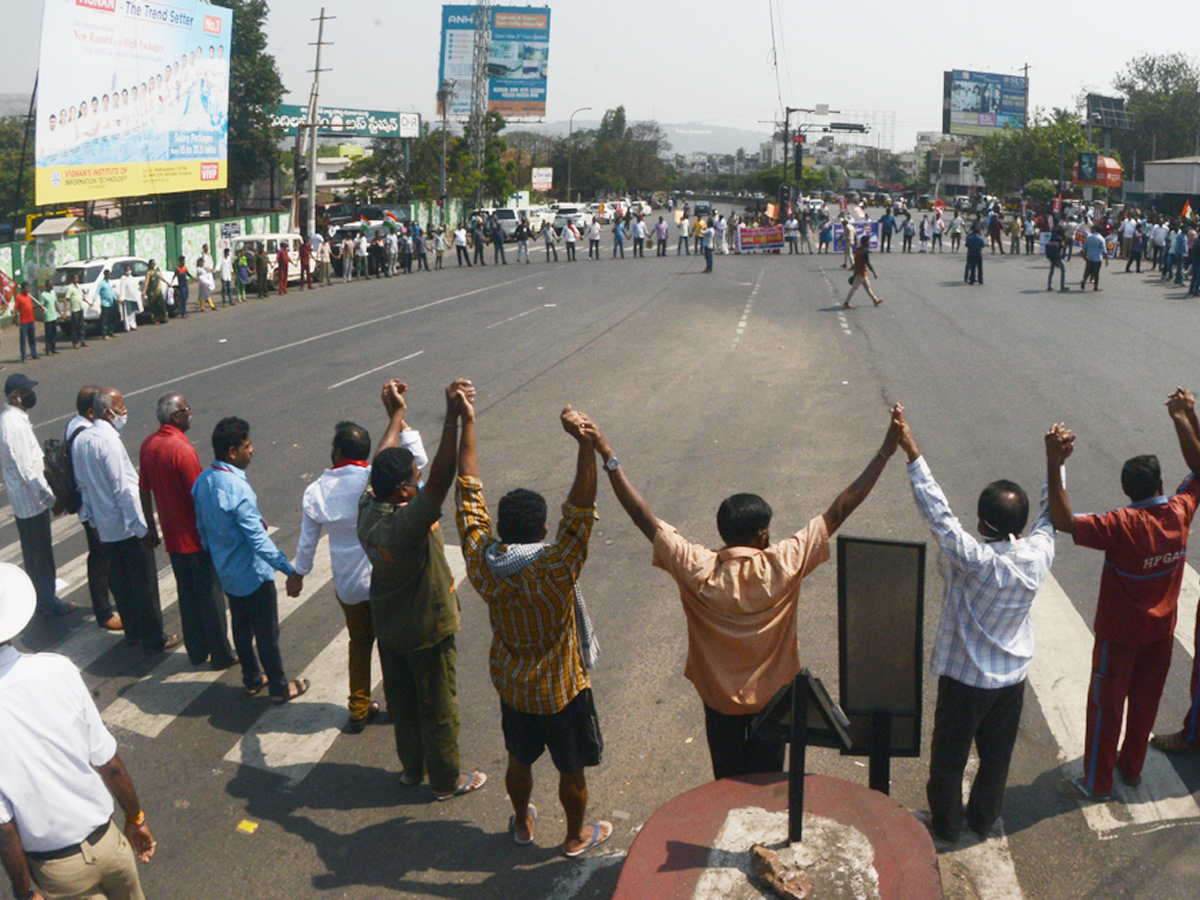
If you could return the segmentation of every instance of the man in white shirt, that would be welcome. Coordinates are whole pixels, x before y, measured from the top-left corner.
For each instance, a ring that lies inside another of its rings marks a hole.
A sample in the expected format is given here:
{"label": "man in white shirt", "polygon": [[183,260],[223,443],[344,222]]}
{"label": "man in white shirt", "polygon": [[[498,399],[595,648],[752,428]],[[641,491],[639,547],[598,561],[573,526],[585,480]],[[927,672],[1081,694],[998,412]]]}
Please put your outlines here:
{"label": "man in white shirt", "polygon": [[81,515],[93,523],[109,557],[112,577],[111,587],[124,624],[126,642],[140,642],[148,653],[157,653],[173,649],[182,642],[178,635],[164,633],[152,539],[144,541],[148,533],[140,496],[139,478],[118,434],[125,425],[128,413],[122,394],[114,388],[102,388],[93,402],[95,422],[76,437],[71,450],[75,478],[83,500]]}
{"label": "man in white shirt", "polygon": [[226,247],[223,252],[219,268],[220,272],[222,305],[234,305],[233,290],[234,262],[230,248]]}
{"label": "man in white shirt", "polygon": [[789,255],[795,254],[799,252],[798,245],[799,223],[795,216],[791,215],[784,224],[784,232],[785,240],[788,246],[788,251]]}
{"label": "man in white shirt", "polygon": [[[87,572],[90,596],[97,623],[102,629],[119,631],[124,629],[119,615],[114,611],[109,590],[109,577],[110,567],[106,551],[94,527],[84,516],[81,508],[78,516],[86,534],[88,547]],[[71,444],[71,438],[82,430],[90,427],[94,423],[93,401],[101,388],[93,385],[86,385],[78,391],[76,402],[77,413],[68,422],[64,430],[63,440],[67,442],[69,451]]]}
{"label": "man in white shirt", "polygon": [[678,234],[677,251],[676,255],[679,256],[681,251],[690,256],[689,238],[691,231],[691,222],[685,214],[680,220],[678,224]]}
{"label": "man in white shirt", "polygon": [[[67,658],[56,654],[22,654],[11,644],[33,616],[37,595],[29,578],[14,565],[0,563],[0,759],[0,857],[17,900],[40,900],[44,897],[104,897],[113,900],[144,900],[135,858],[147,863],[157,848],[131,778],[79,672]],[[118,829],[112,821],[114,796],[125,814],[125,829]]]}
{"label": "man in white shirt", "polygon": [[127,264],[124,268],[118,284],[118,298],[121,303],[121,311],[126,332],[136,330],[137,326],[136,316],[141,310],[142,304],[141,293],[136,280],[132,273],[132,266]]}
{"label": "man in white shirt", "polygon": [[457,229],[454,230],[454,243],[456,254],[457,265],[461,267],[465,261],[468,267],[473,266],[467,249],[468,243],[468,237],[467,230],[461,222]]}
{"label": "man in white shirt", "polygon": [[70,613],[76,609],[75,604],[60,601],[55,597],[56,571],[51,535],[50,515],[62,512],[44,474],[44,455],[29,419],[28,411],[36,405],[35,382],[19,372],[6,378],[4,389],[8,405],[0,414],[0,468],[19,533],[25,570],[36,587],[38,614],[48,618]]}
{"label": "man in white shirt", "polygon": [[728,246],[726,236],[727,228],[727,224],[724,216],[718,216],[713,226],[719,251],[723,255],[728,255]]}
{"label": "man in white shirt", "polygon": [[[298,597],[302,591],[304,576],[310,573],[322,528],[327,532],[336,597],[344,615],[349,636],[349,720],[345,731],[357,734],[380,712],[379,702],[371,700],[371,657],[375,639],[369,602],[371,564],[357,535],[358,504],[369,482],[371,441],[367,430],[352,422],[339,422],[335,428],[331,453],[331,467],[307,487],[303,495],[301,532],[294,562],[295,573],[287,578],[288,596]],[[419,433],[404,421],[406,384],[390,381],[384,386],[383,401],[390,418],[389,433],[396,430],[400,447],[410,451],[418,468],[423,468],[428,461]]]}

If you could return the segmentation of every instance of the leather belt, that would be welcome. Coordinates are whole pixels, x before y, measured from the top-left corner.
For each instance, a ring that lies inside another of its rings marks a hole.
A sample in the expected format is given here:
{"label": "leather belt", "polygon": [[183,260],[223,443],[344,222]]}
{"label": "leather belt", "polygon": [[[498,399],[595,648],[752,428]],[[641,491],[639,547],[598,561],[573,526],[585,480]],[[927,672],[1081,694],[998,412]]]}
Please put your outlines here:
{"label": "leather belt", "polygon": [[48,851],[34,851],[26,850],[25,855],[33,860],[45,861],[62,859],[77,855],[81,852],[83,842],[93,846],[102,839],[108,830],[112,823],[111,819],[98,827],[81,842],[60,849]]}

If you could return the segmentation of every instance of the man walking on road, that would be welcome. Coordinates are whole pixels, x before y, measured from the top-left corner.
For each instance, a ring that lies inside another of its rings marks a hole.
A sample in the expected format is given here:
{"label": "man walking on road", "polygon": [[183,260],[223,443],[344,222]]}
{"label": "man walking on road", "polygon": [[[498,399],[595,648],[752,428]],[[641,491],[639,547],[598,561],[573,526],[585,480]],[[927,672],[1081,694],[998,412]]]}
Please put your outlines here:
{"label": "man walking on road", "polygon": [[671,526],[657,517],[626,476],[608,441],[598,431],[593,439],[616,496],[635,525],[654,544],[653,564],[670,574],[678,586],[688,629],[688,649],[685,676],[692,681],[704,706],[706,734],[715,780],[745,774],[783,772],[784,744],[750,739],[750,723],[782,686],[789,684],[800,670],[797,617],[802,580],[830,557],[829,538],[869,494],[898,445],[899,425],[897,406],[882,445],[859,476],[835,498],[824,514],[814,517],[801,531],[772,545],[770,538],[771,506],[756,494],[739,493],[724,499],[717,512],[717,528],[725,545],[717,552],[687,541]]}
{"label": "man walking on road", "polygon": [[856,308],[850,303],[851,299],[860,286],[864,288],[869,297],[873,300],[875,307],[884,302],[874,294],[867,272],[868,268],[873,276],[878,277],[870,261],[869,245],[870,235],[864,234],[854,254],[853,272],[850,289],[846,299],[843,304],[843,308],[848,309]]}
{"label": "man walking on road", "polygon": [[1103,235],[1097,230],[1093,230],[1084,241],[1085,271],[1080,286],[1081,290],[1086,288],[1087,281],[1092,280],[1094,287],[1094,291],[1099,291],[1099,281],[1101,266],[1106,254],[1106,244]]}
{"label": "man walking on road", "polygon": [[1050,265],[1047,281],[1047,291],[1051,291],[1054,272],[1058,271],[1060,275],[1060,291],[1065,293],[1069,290],[1065,284],[1066,271],[1063,259],[1063,249],[1064,235],[1061,227],[1055,227],[1050,236],[1050,240],[1046,243],[1045,254]]}
{"label": "man walking on road", "polygon": [[533,841],[537,810],[529,803],[533,785],[532,766],[547,748],[559,773],[559,796],[566,817],[566,834],[562,847],[568,857],[578,856],[610,838],[614,827],[607,821],[585,822],[588,797],[585,769],[600,764],[603,743],[587,670],[594,665],[598,651],[577,582],[587,555],[588,540],[595,520],[596,467],[592,421],[567,407],[560,416],[563,427],[578,443],[575,480],[565,501],[555,543],[546,543],[546,502],[540,494],[520,488],[501,498],[494,531],[479,479],[474,430],[474,409],[464,397],[459,455],[457,522],[469,579],[487,604],[493,633],[490,661],[492,680],[501,700],[501,721],[508,758],[506,785],[512,806],[509,829],[516,844],[527,845]]}
{"label": "man walking on road", "polygon": [[973,285],[976,283],[983,284],[983,250],[986,243],[977,226],[974,226],[965,241],[966,257],[964,280],[967,284]]}
{"label": "man walking on road", "polygon": [[111,587],[124,627],[126,642],[140,642],[148,654],[169,651],[182,642],[178,636],[164,633],[152,539],[147,539],[148,531],[139,496],[138,477],[118,434],[127,421],[128,412],[121,392],[110,387],[99,390],[93,402],[94,423],[75,437],[71,450],[75,478],[84,503],[80,515],[94,525],[110,563]]}
{"label": "man walking on road", "polygon": [[36,404],[35,382],[23,374],[15,373],[7,377],[4,388],[8,406],[0,414],[0,469],[19,534],[25,571],[36,588],[38,614],[48,618],[70,613],[76,609],[76,605],[56,599],[56,572],[51,533],[51,516],[62,512],[44,475],[44,453],[34,433],[28,413]]}
{"label": "man walking on road", "polygon": [[[964,824],[986,838],[1000,815],[1011,757],[1017,736],[1028,669],[1034,649],[1031,612],[1036,593],[1050,571],[1055,549],[1047,497],[1043,488],[1040,514],[1029,534],[1022,536],[1028,516],[1028,500],[1022,488],[1010,481],[995,481],[983,490],[977,504],[981,542],[969,534],[954,515],[899,408],[895,415],[900,427],[899,445],[908,458],[908,473],[916,505],[948,563],[941,617],[930,666],[939,679],[927,788],[931,832],[939,841],[956,842]],[[1070,450],[1069,436],[1053,432],[1045,439],[1050,478],[1060,478],[1060,468]],[[965,810],[962,799],[964,773],[973,743],[981,760]]]}
{"label": "man walking on road", "polygon": [[[1188,533],[1200,496],[1200,437],[1191,393],[1179,388],[1166,402],[1183,456],[1191,472],[1172,497],[1164,497],[1159,459],[1151,454],[1127,459],[1121,474],[1122,487],[1132,504],[1104,514],[1074,515],[1061,479],[1050,478],[1050,512],[1056,529],[1071,534],[1077,545],[1105,551],[1094,630],[1095,640],[1087,705],[1087,718],[1082,777],[1072,783],[1087,799],[1107,799],[1112,790],[1116,770],[1128,787],[1139,785],[1148,744],[1170,664],[1179,595],[1184,573]],[[1124,719],[1124,739],[1118,749]]]}
{"label": "man walking on road", "polygon": [[[11,644],[34,615],[35,591],[27,576],[11,564],[0,564],[0,759],[0,857],[16,898],[23,900],[66,897],[108,898],[112,900],[144,900],[136,862],[148,863],[157,848],[131,778],[117,752],[116,741],[104,725],[94,701],[77,668],[65,657],[52,653],[22,654]],[[124,828],[119,830],[112,820],[115,797],[125,816]]]}
{"label": "man walking on road", "polygon": [[228,668],[237,662],[227,637],[225,605],[210,554],[204,550],[197,528],[192,486],[203,470],[195,448],[186,436],[192,422],[192,410],[185,396],[170,392],[159,399],[155,410],[161,427],[143,441],[140,451],[139,490],[151,543],[156,547],[160,541],[153,511],[156,501],[160,514],[163,537],[175,577],[184,644],[190,661],[196,666],[209,660],[214,671]]}
{"label": "man walking on road", "polygon": [[248,422],[232,416],[219,420],[211,436],[215,462],[197,476],[192,488],[197,528],[203,548],[207,550],[228,598],[234,641],[241,666],[246,695],[255,696],[266,686],[275,704],[282,704],[306,693],[310,682],[302,678],[287,680],[280,651],[277,593],[274,578],[276,569],[290,576],[295,570],[271,539],[245,472],[254,454]]}
{"label": "man walking on road", "polygon": [[363,493],[358,504],[357,534],[372,564],[370,592],[371,615],[378,643],[386,697],[401,766],[400,783],[411,787],[422,783],[427,773],[433,798],[442,802],[480,789],[488,779],[484,771],[459,772],[456,632],[460,629],[460,608],[454,580],[447,561],[439,518],[454,477],[458,420],[464,414],[461,399],[469,400],[474,391],[469,381],[459,379],[446,388],[446,413],[440,445],[423,486],[413,452],[399,446],[405,410],[399,381],[385,385],[385,405],[392,418],[372,464],[369,491]]}

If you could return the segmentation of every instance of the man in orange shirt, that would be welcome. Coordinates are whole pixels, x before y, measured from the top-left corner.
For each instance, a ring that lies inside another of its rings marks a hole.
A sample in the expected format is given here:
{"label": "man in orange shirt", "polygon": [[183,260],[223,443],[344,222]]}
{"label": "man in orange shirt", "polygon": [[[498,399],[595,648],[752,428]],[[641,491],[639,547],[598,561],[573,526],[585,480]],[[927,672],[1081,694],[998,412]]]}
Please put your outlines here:
{"label": "man in orange shirt", "polygon": [[771,508],[763,498],[752,494],[735,494],[725,499],[717,511],[717,527],[725,546],[717,552],[687,541],[671,526],[657,518],[626,476],[605,437],[596,429],[592,437],[618,501],[654,546],[653,564],[671,574],[678,585],[688,628],[688,653],[685,676],[692,681],[705,707],[706,733],[715,778],[783,771],[784,743],[749,740],[750,723],[779,689],[791,681],[800,669],[796,621],[802,579],[830,557],[829,538],[868,495],[899,443],[896,409],[882,445],[858,478],[838,495],[828,509],[795,534],[773,545],[770,541]]}
{"label": "man in orange shirt", "polygon": [[32,359],[37,359],[34,308],[34,300],[29,291],[28,283],[23,282],[19,291],[14,298],[13,304],[19,327],[20,351],[20,358],[23,364],[26,360],[26,344],[28,344]]}

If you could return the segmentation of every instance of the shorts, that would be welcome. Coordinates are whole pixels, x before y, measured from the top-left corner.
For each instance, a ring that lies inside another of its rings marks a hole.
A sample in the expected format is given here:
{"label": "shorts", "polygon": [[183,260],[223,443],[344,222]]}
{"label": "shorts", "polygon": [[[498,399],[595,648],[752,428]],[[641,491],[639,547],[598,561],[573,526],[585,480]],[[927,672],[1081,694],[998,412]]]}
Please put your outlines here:
{"label": "shorts", "polygon": [[603,741],[591,689],[586,687],[560,711],[553,714],[532,714],[519,712],[501,701],[502,725],[506,750],[523,765],[530,766],[548,749],[555,767],[562,773],[571,773],[599,765],[603,747]]}

